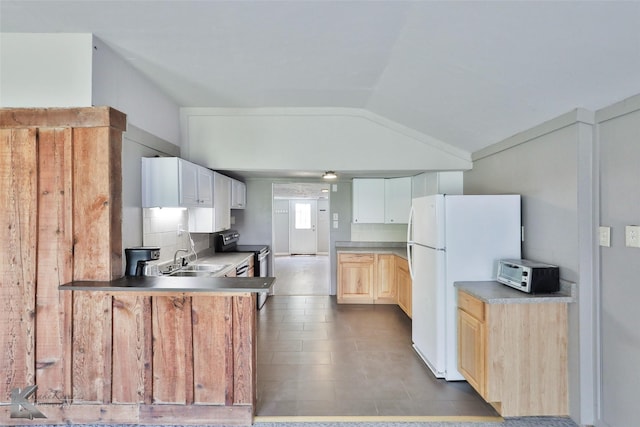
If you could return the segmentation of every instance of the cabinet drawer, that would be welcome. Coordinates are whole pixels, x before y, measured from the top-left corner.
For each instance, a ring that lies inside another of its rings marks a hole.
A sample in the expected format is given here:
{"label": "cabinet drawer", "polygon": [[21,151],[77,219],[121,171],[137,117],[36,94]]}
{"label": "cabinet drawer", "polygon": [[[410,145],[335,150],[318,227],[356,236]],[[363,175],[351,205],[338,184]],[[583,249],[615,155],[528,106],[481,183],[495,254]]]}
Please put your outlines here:
{"label": "cabinet drawer", "polygon": [[364,253],[339,253],[339,262],[349,262],[374,263],[374,254]]}
{"label": "cabinet drawer", "polygon": [[477,319],[484,322],[484,303],[480,300],[464,292],[458,291],[458,306],[463,310]]}

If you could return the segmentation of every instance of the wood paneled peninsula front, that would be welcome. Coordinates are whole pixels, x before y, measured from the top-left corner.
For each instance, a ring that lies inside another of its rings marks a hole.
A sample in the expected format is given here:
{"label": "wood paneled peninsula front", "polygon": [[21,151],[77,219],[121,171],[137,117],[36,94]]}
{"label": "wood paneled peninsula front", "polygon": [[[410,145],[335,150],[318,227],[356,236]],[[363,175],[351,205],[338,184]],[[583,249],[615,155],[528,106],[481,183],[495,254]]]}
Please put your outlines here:
{"label": "wood paneled peninsula front", "polygon": [[552,294],[529,294],[513,289],[494,281],[480,282],[457,282],[458,296],[458,369],[477,392],[503,416],[568,416],[567,304],[575,301],[575,284],[562,283],[560,292]]}
{"label": "wood paneled peninsula front", "polygon": [[[252,424],[256,400],[256,293],[269,291],[275,278],[213,278],[160,276],[156,277],[127,277],[112,281],[79,281],[60,286],[60,290],[82,297],[83,305],[73,304],[73,341],[71,352],[72,363],[85,365],[81,375],[72,374],[73,404],[59,409],[65,412],[64,419],[78,423],[93,422],[159,424]],[[41,411],[48,412],[46,406]]]}

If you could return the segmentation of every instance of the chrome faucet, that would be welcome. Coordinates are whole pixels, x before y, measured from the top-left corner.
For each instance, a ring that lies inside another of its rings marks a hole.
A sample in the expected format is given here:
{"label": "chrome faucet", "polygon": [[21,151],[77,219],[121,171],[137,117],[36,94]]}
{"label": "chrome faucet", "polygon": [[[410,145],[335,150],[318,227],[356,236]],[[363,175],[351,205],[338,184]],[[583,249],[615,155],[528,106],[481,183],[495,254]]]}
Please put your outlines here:
{"label": "chrome faucet", "polygon": [[176,268],[180,268],[182,265],[182,261],[181,263],[178,267],[177,262],[177,256],[179,252],[183,252],[187,253],[190,252],[186,249],[178,249],[174,254],[173,262],[173,266]]}

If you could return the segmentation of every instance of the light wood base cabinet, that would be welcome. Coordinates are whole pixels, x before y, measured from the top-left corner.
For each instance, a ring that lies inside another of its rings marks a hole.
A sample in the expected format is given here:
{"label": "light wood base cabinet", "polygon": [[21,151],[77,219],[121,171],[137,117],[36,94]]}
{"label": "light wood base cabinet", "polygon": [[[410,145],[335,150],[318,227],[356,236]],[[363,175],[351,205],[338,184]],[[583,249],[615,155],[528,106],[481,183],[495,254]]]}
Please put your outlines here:
{"label": "light wood base cabinet", "polygon": [[374,285],[375,265],[375,258],[374,254],[357,253],[338,253],[338,269],[337,278],[338,282],[337,291],[337,303],[344,303],[372,304],[374,300],[374,294],[373,289]]}
{"label": "light wood base cabinet", "polygon": [[337,297],[338,303],[379,304],[398,304],[409,317],[411,317],[411,281],[406,260],[396,255],[388,253],[358,253],[344,252],[338,254],[338,274]]}
{"label": "light wood base cabinet", "polygon": [[412,316],[412,283],[407,260],[396,256],[396,272],[397,302],[400,308],[411,318]]}
{"label": "light wood base cabinet", "polygon": [[374,290],[374,302],[377,304],[397,304],[397,286],[395,276],[396,261],[398,257],[392,254],[375,254],[376,274]]}
{"label": "light wood base cabinet", "polygon": [[479,394],[503,416],[563,416],[568,414],[567,331],[567,303],[495,304],[487,304],[460,290],[458,296],[458,369]]}

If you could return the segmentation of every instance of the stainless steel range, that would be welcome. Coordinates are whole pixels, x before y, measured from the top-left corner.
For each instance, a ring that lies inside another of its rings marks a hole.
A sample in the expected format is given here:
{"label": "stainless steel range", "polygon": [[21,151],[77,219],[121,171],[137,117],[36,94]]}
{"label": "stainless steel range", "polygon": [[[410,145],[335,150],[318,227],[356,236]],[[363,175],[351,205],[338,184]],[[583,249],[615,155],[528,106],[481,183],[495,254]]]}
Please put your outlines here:
{"label": "stainless steel range", "polygon": [[[242,252],[254,254],[254,277],[268,277],[268,257],[270,250],[268,245],[237,245],[240,235],[236,230],[228,230],[214,235],[214,247],[216,252]],[[262,308],[268,296],[268,292],[258,293],[258,309]]]}

